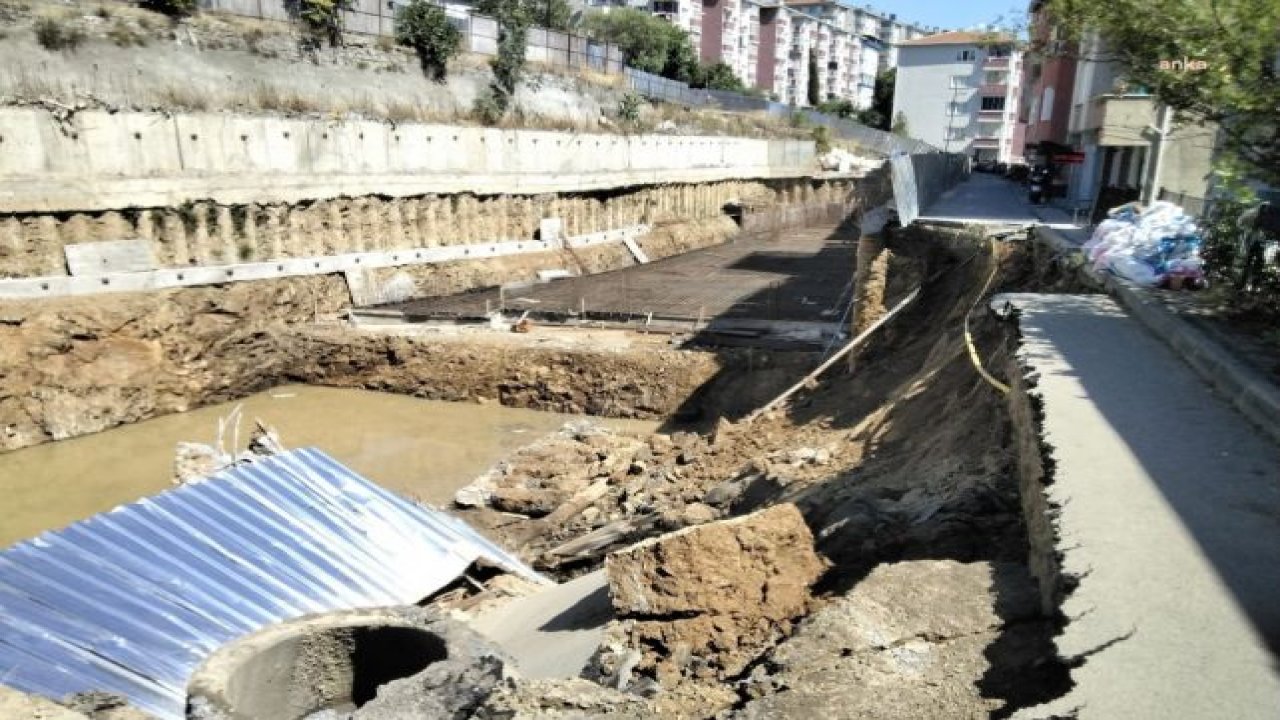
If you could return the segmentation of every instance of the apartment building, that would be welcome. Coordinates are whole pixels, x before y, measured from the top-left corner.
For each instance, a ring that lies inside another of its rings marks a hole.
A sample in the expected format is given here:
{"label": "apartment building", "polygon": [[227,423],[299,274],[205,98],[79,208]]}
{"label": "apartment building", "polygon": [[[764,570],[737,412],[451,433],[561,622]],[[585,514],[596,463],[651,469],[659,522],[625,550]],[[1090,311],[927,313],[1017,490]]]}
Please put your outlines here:
{"label": "apartment building", "polygon": [[757,87],[760,32],[760,13],[762,5],[756,0],[702,0],[702,26],[698,48],[702,62],[708,63],[723,62],[749,87]]}
{"label": "apartment building", "polygon": [[[810,105],[808,89],[811,66],[817,71],[818,101],[849,100],[859,109],[870,107],[873,101],[876,74],[887,65],[885,39],[913,38],[926,32],[922,27],[897,21],[896,16],[831,0],[649,0],[649,10],[686,31],[704,63],[724,62],[747,86],[761,89],[779,101],[800,106]],[[634,0],[602,0],[608,2],[628,2]]]}
{"label": "apartment building", "polygon": [[702,44],[703,0],[651,0],[648,8],[650,13],[666,20],[686,32],[690,39],[692,47],[700,51]]}
{"label": "apartment building", "polygon": [[1208,190],[1217,131],[1215,127],[1175,121],[1167,111],[1162,111],[1146,89],[1128,82],[1098,33],[1087,33],[1082,40],[1068,40],[1041,0],[1032,0],[1029,5],[1031,43],[1023,67],[1024,96],[1021,119],[1025,124],[1027,161],[1049,168],[1056,193],[1068,206],[1092,211],[1095,221],[1109,208],[1131,200],[1157,200],[1163,191],[1178,197],[1204,198]]}
{"label": "apartment building", "polygon": [[910,135],[948,151],[969,153],[976,161],[1021,162],[1023,152],[1018,110],[1021,95],[1022,53],[1014,48],[1012,37],[963,31],[941,33],[899,43],[896,87],[893,109],[895,119],[900,114],[906,119]]}
{"label": "apartment building", "polygon": [[794,13],[779,2],[761,4],[760,15],[760,43],[757,56],[756,87],[782,102],[787,102],[792,91],[789,87],[793,78],[791,57],[793,52]]}

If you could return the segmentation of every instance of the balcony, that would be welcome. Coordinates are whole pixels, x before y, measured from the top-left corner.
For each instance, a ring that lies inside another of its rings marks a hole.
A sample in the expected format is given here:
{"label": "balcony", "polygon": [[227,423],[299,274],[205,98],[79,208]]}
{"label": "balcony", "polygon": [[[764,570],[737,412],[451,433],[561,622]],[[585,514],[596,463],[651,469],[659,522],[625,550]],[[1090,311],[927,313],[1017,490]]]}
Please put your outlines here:
{"label": "balcony", "polygon": [[985,70],[1008,69],[1010,61],[1009,57],[989,57],[984,60],[983,69]]}
{"label": "balcony", "polygon": [[1148,146],[1150,141],[1143,132],[1148,125],[1155,125],[1156,115],[1153,98],[1146,95],[1104,95],[1093,98],[1089,105],[1082,129],[1086,131],[1096,131],[1099,145],[1111,147],[1134,146]]}
{"label": "balcony", "polygon": [[1008,92],[1008,86],[1005,84],[984,84],[979,86],[979,94],[983,96],[998,97],[1006,97]]}
{"label": "balcony", "polygon": [[982,137],[972,139],[972,147],[975,149],[999,149],[999,139],[995,138],[980,138]]}

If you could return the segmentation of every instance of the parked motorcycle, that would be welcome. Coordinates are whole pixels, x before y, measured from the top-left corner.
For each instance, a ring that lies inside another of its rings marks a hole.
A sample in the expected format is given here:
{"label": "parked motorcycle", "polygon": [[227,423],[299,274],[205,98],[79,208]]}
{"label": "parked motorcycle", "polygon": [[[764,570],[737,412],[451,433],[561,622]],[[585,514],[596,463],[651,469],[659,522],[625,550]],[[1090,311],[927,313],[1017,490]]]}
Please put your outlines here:
{"label": "parked motorcycle", "polygon": [[1045,201],[1048,192],[1049,174],[1047,169],[1041,167],[1032,171],[1029,180],[1029,185],[1028,200],[1033,204],[1041,204]]}

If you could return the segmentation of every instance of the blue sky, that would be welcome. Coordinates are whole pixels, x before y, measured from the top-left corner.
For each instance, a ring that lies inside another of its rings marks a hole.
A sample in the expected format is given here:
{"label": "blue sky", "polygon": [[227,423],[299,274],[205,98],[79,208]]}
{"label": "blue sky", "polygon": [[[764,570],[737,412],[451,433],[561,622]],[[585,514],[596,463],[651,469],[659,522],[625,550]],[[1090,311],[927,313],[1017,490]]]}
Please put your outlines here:
{"label": "blue sky", "polygon": [[859,5],[869,4],[880,10],[897,14],[899,18],[929,26],[939,26],[950,29],[965,28],[992,22],[1003,15],[1007,21],[1016,13],[1020,15],[1024,13],[1028,4],[1025,0],[845,0],[848,4]]}

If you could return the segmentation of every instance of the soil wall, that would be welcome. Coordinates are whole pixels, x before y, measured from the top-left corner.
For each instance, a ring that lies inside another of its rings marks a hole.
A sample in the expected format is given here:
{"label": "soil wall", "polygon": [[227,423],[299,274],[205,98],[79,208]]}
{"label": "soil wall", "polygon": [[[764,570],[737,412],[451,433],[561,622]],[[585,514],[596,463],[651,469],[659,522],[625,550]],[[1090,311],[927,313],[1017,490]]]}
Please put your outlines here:
{"label": "soil wall", "polygon": [[819,203],[858,203],[862,192],[857,181],[778,180],[656,185],[614,192],[524,195],[431,194],[400,198],[371,195],[289,203],[226,204],[201,202],[154,208],[66,213],[0,213],[0,277],[62,276],[68,273],[64,247],[72,244],[125,239],[146,239],[158,267],[181,267],[317,256],[366,251],[407,249],[535,238],[542,218],[560,217],[566,235],[579,235],[644,223],[660,225],[723,217],[725,205],[749,199],[762,208],[781,206],[804,207]]}

